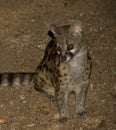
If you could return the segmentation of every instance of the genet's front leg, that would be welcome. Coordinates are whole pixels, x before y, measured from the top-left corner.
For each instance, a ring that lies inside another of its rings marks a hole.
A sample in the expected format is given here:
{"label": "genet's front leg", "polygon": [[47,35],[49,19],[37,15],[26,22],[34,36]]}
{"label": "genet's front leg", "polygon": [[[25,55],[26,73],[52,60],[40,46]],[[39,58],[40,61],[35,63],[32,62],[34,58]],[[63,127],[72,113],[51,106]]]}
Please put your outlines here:
{"label": "genet's front leg", "polygon": [[75,92],[76,92],[76,115],[79,116],[84,116],[86,114],[85,105],[85,100],[87,88],[89,82],[88,81],[84,81],[83,83],[78,86]]}
{"label": "genet's front leg", "polygon": [[60,114],[60,119],[59,120],[61,123],[66,122],[69,118],[68,104],[68,94],[69,93],[65,92],[65,89],[64,91],[60,91],[56,93],[56,98],[59,110]]}

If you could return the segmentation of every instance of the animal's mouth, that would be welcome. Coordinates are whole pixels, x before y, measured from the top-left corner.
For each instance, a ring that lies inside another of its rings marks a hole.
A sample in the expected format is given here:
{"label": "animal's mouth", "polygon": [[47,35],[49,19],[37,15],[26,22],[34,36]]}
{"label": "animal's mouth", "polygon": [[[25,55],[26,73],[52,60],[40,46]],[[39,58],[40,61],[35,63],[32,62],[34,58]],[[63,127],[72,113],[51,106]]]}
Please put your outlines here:
{"label": "animal's mouth", "polygon": [[61,56],[61,61],[63,62],[67,62],[71,60],[74,56],[74,54],[70,52],[66,53],[65,55]]}

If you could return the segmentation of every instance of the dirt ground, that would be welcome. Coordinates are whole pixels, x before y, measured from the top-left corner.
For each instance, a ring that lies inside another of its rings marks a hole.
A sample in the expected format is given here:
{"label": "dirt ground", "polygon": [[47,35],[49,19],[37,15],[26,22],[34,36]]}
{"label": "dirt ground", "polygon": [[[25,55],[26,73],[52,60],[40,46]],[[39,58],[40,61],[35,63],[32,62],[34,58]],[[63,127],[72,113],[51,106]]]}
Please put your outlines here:
{"label": "dirt ground", "polygon": [[0,130],[116,130],[116,51],[115,22],[115,7],[116,3],[115,0],[0,0],[0,72],[33,72],[43,56],[44,50],[49,39],[47,32],[50,24],[68,24],[73,20],[78,19],[82,21],[84,25],[84,30],[88,44],[91,50],[91,55],[93,67],[92,68],[91,82],[88,91],[86,103],[87,116],[82,118],[74,118],[74,98],[75,97],[71,96],[69,104],[70,104],[71,118],[68,122],[64,124],[60,124],[58,121],[58,112],[57,108],[56,103],[51,103],[47,97],[43,94],[36,91],[32,88],[30,86],[26,87],[0,87],[0,119],[6,119],[10,122],[4,124],[0,124]]}

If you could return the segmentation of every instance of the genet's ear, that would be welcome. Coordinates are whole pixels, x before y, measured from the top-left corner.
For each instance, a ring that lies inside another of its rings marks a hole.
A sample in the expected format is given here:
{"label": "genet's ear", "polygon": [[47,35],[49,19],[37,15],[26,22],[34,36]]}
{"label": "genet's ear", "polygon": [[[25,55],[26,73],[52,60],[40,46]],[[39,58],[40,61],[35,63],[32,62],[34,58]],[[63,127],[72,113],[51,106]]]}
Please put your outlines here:
{"label": "genet's ear", "polygon": [[60,33],[60,31],[57,25],[51,24],[49,27],[48,35],[53,38],[57,37]]}
{"label": "genet's ear", "polygon": [[72,35],[77,36],[81,35],[82,31],[82,23],[78,20],[74,21],[73,20],[70,26],[70,29],[69,30]]}

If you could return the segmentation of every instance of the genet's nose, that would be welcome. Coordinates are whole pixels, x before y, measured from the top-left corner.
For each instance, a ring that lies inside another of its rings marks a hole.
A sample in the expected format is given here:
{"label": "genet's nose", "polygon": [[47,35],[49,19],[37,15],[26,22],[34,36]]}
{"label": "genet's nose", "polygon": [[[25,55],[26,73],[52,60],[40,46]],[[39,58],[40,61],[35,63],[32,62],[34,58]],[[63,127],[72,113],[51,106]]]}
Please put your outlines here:
{"label": "genet's nose", "polygon": [[63,61],[66,61],[66,56],[65,55],[61,57],[62,62]]}

